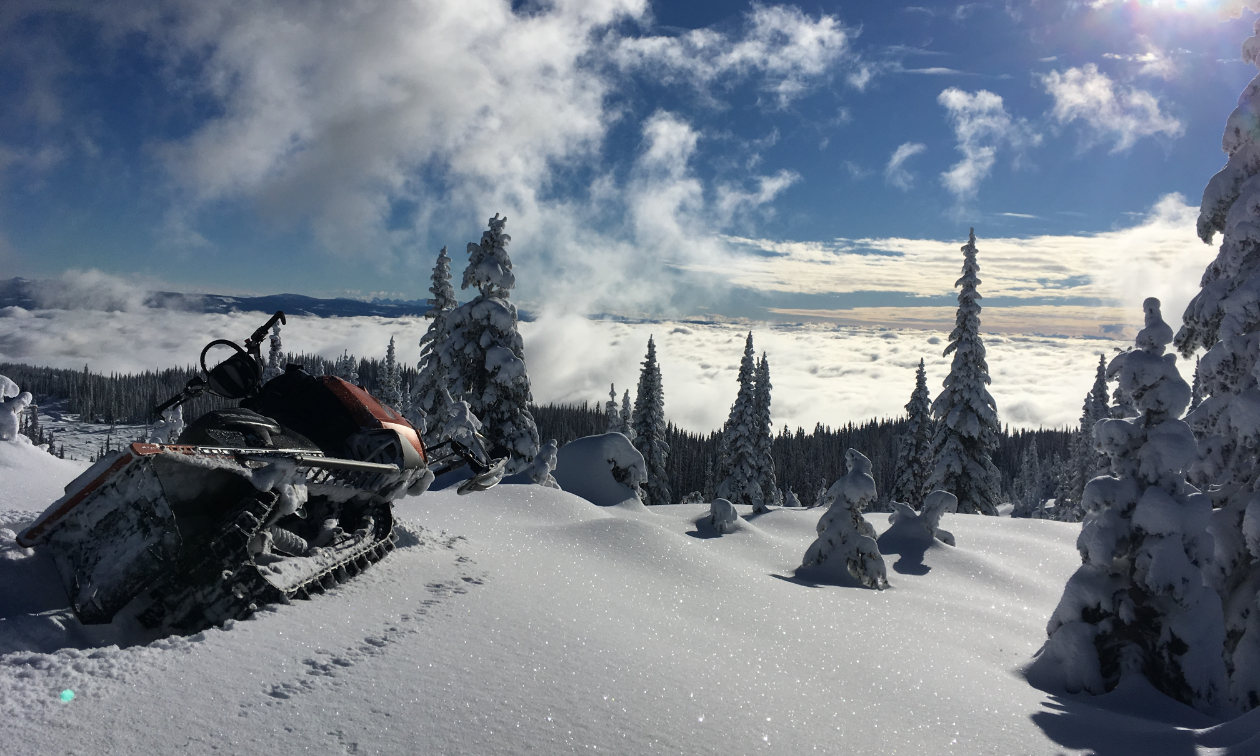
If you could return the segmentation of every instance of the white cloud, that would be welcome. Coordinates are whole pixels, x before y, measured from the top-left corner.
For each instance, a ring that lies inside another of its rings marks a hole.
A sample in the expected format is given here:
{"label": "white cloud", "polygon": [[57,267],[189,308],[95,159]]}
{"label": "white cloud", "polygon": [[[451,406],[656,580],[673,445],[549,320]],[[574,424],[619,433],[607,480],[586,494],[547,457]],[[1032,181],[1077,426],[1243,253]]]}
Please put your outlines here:
{"label": "white cloud", "polygon": [[1042,84],[1055,101],[1050,115],[1061,124],[1081,120],[1089,133],[1088,140],[1115,139],[1111,152],[1127,151],[1139,138],[1162,134],[1170,138],[1184,134],[1184,126],[1179,120],[1161,111],[1158,98],[1146,91],[1117,84],[1091,63],[1079,68],[1071,68],[1064,72],[1053,71],[1040,76]]}
{"label": "white cloud", "polygon": [[884,173],[886,182],[903,190],[909,190],[913,183],[913,175],[905,169],[904,164],[910,158],[927,150],[926,146],[921,143],[906,142],[899,146],[892,154],[885,168]]}
{"label": "white cloud", "polygon": [[[1212,247],[1202,244],[1195,234],[1196,207],[1187,205],[1180,194],[1165,195],[1135,226],[1097,234],[1019,238],[988,238],[981,227],[978,243],[983,296],[1037,301],[1058,307],[1075,306],[1082,300],[1103,303],[1105,307],[1010,312],[1004,330],[1098,334],[1098,326],[1140,322],[1142,300],[1149,295],[1161,298],[1168,321],[1174,325],[1197,290],[1203,270],[1216,254]],[[959,250],[965,229],[960,228],[958,240],[944,241],[896,238],[837,240],[828,243],[731,239],[731,243],[753,251],[705,272],[726,276],[734,284],[767,291],[821,294],[873,291],[904,292],[922,296],[952,295],[961,262]],[[940,314],[911,313],[902,308],[888,308],[884,311],[817,313],[858,322],[916,325],[907,321],[917,318],[926,326],[942,322]]]}
{"label": "white cloud", "polygon": [[840,63],[853,64],[848,80],[855,88],[862,89],[870,79],[870,72],[858,64],[850,48],[852,33],[835,18],[824,14],[813,20],[796,7],[755,5],[747,16],[744,37],[738,38],[709,29],[695,29],[675,37],[622,38],[612,48],[612,59],[625,69],[646,69],[658,74],[666,81],[683,80],[706,92],[715,83],[727,77],[757,75],[762,77],[762,88],[773,94],[777,107],[784,107],[806,91],[813,80],[825,75]]}
{"label": "white cloud", "polygon": [[[170,176],[170,207],[156,233],[163,245],[187,251],[208,246],[203,208],[245,207],[281,231],[310,231],[328,252],[381,268],[383,275],[427,266],[432,258],[415,254],[419,239],[458,247],[477,236],[493,212],[507,214],[523,301],[558,300],[573,308],[659,310],[670,301],[674,261],[713,262],[728,255],[717,235],[760,213],[799,177],[789,171],[755,170],[761,144],[744,145],[753,154],[717,178],[699,178],[689,145],[705,135],[681,116],[637,118],[612,96],[628,83],[627,71],[648,72],[661,82],[698,87],[715,103],[731,86],[752,84],[777,107],[856,67],[850,31],[831,15],[811,17],[791,6],[754,6],[741,28],[729,33],[699,30],[677,37],[652,35],[646,0],[560,0],[517,13],[503,0],[393,0],[351,5],[293,0],[237,4],[116,0],[83,6],[106,43],[140,45],[160,59],[172,107],[197,108],[188,133],[146,146]],[[605,139],[614,123],[643,132],[642,152],[632,167],[606,164]],[[586,195],[557,195],[556,186],[575,173],[595,176]],[[415,208],[401,223],[390,222],[399,206]],[[451,229],[463,229],[468,238],[440,239]]]}
{"label": "white cloud", "polygon": [[1006,111],[1000,96],[986,90],[971,93],[952,87],[941,92],[937,101],[945,108],[957,140],[957,148],[964,158],[940,176],[945,187],[961,201],[975,196],[981,181],[990,174],[1000,147],[1008,146],[1017,151],[1040,143],[1041,137],[1031,129],[1024,119],[1014,119]]}
{"label": "white cloud", "polygon": [[1157,46],[1151,40],[1140,36],[1139,41],[1145,49],[1143,53],[1128,54],[1104,53],[1103,58],[1123,61],[1137,64],[1137,74],[1159,78],[1166,80],[1172,79],[1178,71],[1176,60]]}
{"label": "white cloud", "polygon": [[[900,415],[914,385],[914,372],[920,358],[925,358],[931,388],[935,394],[948,371],[950,359],[941,354],[947,330],[889,330],[875,327],[795,326],[743,323],[623,323],[568,316],[546,318],[520,326],[536,402],[603,402],[610,382],[633,392],[649,334],[654,336],[662,368],[667,417],[688,430],[706,432],[721,427],[737,390],[736,377],[746,332],[753,329],[755,346],[770,357],[774,387],[772,415],[774,425],[811,428],[818,421],[835,427],[851,421]],[[211,314],[159,311],[24,310],[0,308],[0,360],[106,372],[134,372],[190,363],[211,338],[243,339],[266,318],[258,313]],[[1079,420],[1080,402],[1092,383],[1097,355],[1121,344],[1100,339],[985,336],[994,395],[1002,420],[1017,427],[1066,426]],[[429,324],[424,318],[322,318],[293,316],[283,331],[285,349],[336,357],[346,350],[360,356],[382,358],[391,335],[397,338],[399,360],[413,363],[419,358],[418,342]]]}

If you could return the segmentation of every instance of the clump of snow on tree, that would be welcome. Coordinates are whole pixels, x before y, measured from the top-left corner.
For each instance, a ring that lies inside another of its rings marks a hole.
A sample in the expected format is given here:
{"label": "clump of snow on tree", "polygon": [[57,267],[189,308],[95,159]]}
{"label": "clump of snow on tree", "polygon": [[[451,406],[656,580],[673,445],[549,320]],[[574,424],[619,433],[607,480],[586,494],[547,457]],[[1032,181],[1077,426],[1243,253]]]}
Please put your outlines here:
{"label": "clump of snow on tree", "polygon": [[960,287],[956,324],[943,355],[953,354],[951,369],[933,406],[936,427],[932,447],[935,468],[928,482],[928,489],[948,490],[958,496],[960,512],[996,515],[1000,496],[1000,473],[992,462],[991,453],[996,446],[1000,429],[995,402],[986,387],[991,381],[986,360],[986,351],[979,332],[981,308],[977,288],[979,283],[974,228],[962,249],[964,255],[962,275],[954,285]]}
{"label": "clump of snow on tree", "polygon": [[629,440],[618,432],[581,438],[562,446],[557,454],[557,464],[552,474],[562,490],[572,493],[600,506],[613,506],[630,501],[641,503],[640,488],[647,478],[646,467],[642,456]]}
{"label": "clump of snow on tree", "polygon": [[876,499],[876,486],[872,476],[870,460],[855,449],[849,449],[846,453],[847,473],[835,482],[827,491],[825,503],[829,507],[817,524],[818,539],[807,549],[797,576],[828,576],[835,579],[847,574],[868,587],[880,589],[887,587],[886,569],[877,545],[875,530],[861,515],[863,508]]}
{"label": "clump of snow on tree", "polygon": [[1135,417],[1102,420],[1094,426],[1094,436],[1109,456],[1112,475],[1090,480],[1081,499],[1086,515],[1077,544],[1083,563],[1069,581],[1047,628],[1048,638],[1031,676],[1041,685],[1100,694],[1115,688],[1124,676],[1142,674],[1165,695],[1206,710],[1223,702],[1227,684],[1222,652],[1225,635],[1219,596],[1204,580],[1213,551],[1213,538],[1207,531],[1212,508],[1208,499],[1186,481],[1185,471],[1198,449],[1191,430],[1179,417],[1189,403],[1190,389],[1177,371],[1174,355],[1163,353],[1173,334],[1161,317],[1158,299],[1144,302],[1146,324],[1136,339],[1137,348],[1114,357],[1108,369],[1140,413]]}
{"label": "clump of snow on tree", "polygon": [[282,374],[284,370],[282,363],[284,359],[280,334],[280,322],[274,322],[269,337],[270,346],[268,358],[263,374],[263,382],[269,381]]}

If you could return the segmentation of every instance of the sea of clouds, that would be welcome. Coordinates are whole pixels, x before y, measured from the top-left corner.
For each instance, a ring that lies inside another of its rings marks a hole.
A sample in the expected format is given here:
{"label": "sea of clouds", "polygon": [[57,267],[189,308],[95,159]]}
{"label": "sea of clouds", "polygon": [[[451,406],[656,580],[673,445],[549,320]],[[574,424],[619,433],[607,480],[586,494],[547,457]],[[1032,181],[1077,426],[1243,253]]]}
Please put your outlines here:
{"label": "sea of clouds", "polygon": [[[663,376],[667,417],[688,430],[704,432],[720,428],[736,395],[736,377],[747,334],[752,331],[757,354],[765,352],[771,363],[774,426],[812,429],[816,422],[836,426],[852,421],[901,415],[914,385],[915,367],[924,358],[933,395],[948,372],[950,359],[942,355],[948,335],[941,331],[853,326],[683,321],[624,322],[545,314],[535,321],[520,323],[535,402],[606,402],[610,383],[616,383],[618,398],[628,388],[633,395],[649,337],[656,343]],[[220,337],[241,341],[266,320],[261,313],[206,314],[136,307],[125,310],[27,310],[11,307],[0,310],[0,362],[15,362],[104,372],[130,372],[193,364],[203,344]],[[1013,427],[1066,426],[1076,424],[1100,354],[1111,356],[1124,342],[1087,338],[989,334],[985,336],[994,397],[1002,420]],[[399,359],[413,364],[419,359],[419,341],[430,323],[423,318],[325,318],[293,316],[281,333],[285,351],[315,353],[332,358],[345,352],[382,359],[391,336],[397,340]],[[1188,378],[1193,366],[1182,363]]]}

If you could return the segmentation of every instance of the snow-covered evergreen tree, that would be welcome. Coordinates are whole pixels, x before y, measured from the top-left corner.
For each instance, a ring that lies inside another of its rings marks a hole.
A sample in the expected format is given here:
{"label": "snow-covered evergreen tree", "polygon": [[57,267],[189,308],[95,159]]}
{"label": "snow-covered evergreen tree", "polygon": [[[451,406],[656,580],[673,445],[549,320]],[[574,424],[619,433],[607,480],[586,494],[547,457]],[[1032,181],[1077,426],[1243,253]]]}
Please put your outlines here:
{"label": "snow-covered evergreen tree", "polygon": [[621,417],[615,389],[615,384],[610,384],[609,400],[605,405],[606,433],[621,432]]}
{"label": "snow-covered evergreen tree", "polygon": [[802,569],[843,570],[868,587],[880,589],[887,587],[886,568],[878,548],[875,530],[861,515],[862,510],[877,499],[875,482],[871,474],[871,461],[856,450],[851,448],[846,451],[847,472],[827,490],[825,501],[828,508],[822,515],[816,527],[818,538],[807,550],[802,561]]}
{"label": "snow-covered evergreen tree", "polygon": [[1109,463],[1105,455],[1097,449],[1093,437],[1092,429],[1097,422],[1110,416],[1105,358],[1100,354],[1094,385],[1084,399],[1080,427],[1073,433],[1069,455],[1060,485],[1056,492],[1055,520],[1077,522],[1083,518],[1084,512],[1081,503],[1085,486],[1092,478],[1109,473]]}
{"label": "snow-covered evergreen tree", "polygon": [[[1260,382],[1260,309],[1260,149],[1260,78],[1258,74],[1244,89],[1226,123],[1222,144],[1228,163],[1206,184],[1198,218],[1198,236],[1209,245],[1218,231],[1223,235],[1217,258],[1205,269],[1200,290],[1187,308],[1174,344],[1184,357],[1206,348],[1197,369],[1204,400],[1186,419],[1200,441],[1198,457],[1191,469],[1191,480],[1209,492],[1213,505],[1211,531],[1216,540],[1210,579],[1223,599],[1226,635],[1224,657],[1230,680],[1229,699],[1241,709],[1260,708],[1260,496]],[[1260,68],[1260,19],[1254,26],[1256,34],[1243,43],[1242,58]]]}
{"label": "snow-covered evergreen tree", "polygon": [[282,345],[280,334],[280,324],[277,320],[273,325],[272,330],[269,336],[270,348],[267,362],[263,374],[263,382],[269,381],[284,372]]}
{"label": "snow-covered evergreen tree", "polygon": [[17,441],[20,437],[19,428],[21,417],[33,400],[33,395],[29,392],[20,390],[17,384],[5,376],[0,376],[0,441]]}
{"label": "snow-covered evergreen tree", "polygon": [[1011,517],[1026,517],[1037,518],[1041,516],[1041,507],[1043,483],[1041,466],[1035,436],[1021,457],[1020,472],[1013,486],[1017,499]]}
{"label": "snow-covered evergreen tree", "polygon": [[[426,301],[429,307],[424,316],[432,321],[419,343],[421,354],[417,369],[418,373],[411,395],[411,411],[408,417],[414,424],[426,423],[426,441],[435,445],[441,441],[442,419],[449,415],[449,408],[443,404],[449,396],[450,383],[448,367],[442,359],[441,350],[449,336],[449,315],[458,305],[451,282],[451,261],[444,246],[440,251],[432,273],[430,291],[433,296]],[[426,416],[432,416],[437,421],[425,421]]]}
{"label": "snow-covered evergreen tree", "polygon": [[768,511],[768,504],[779,504],[778,487],[772,449],[773,433],[771,414],[771,385],[768,358],[764,352],[757,364],[754,390],[754,423],[753,430],[756,452],[755,458],[757,465],[756,475],[758,486],[762,492],[762,497],[754,501],[754,513],[759,514]]}
{"label": "snow-covered evergreen tree", "polygon": [[762,499],[763,495],[758,478],[761,464],[758,458],[758,448],[755,431],[757,427],[756,415],[755,358],[751,331],[747,338],[744,353],[737,378],[739,385],[737,397],[724,428],[720,448],[719,460],[722,479],[716,492],[718,497],[726,499],[736,504],[752,505],[756,499]]}
{"label": "snow-covered evergreen tree", "polygon": [[641,369],[631,427],[634,433],[633,443],[643,456],[647,472],[647,480],[642,488],[644,503],[649,505],[670,504],[672,500],[666,469],[669,447],[665,439],[666,423],[663,406],[663,386],[653,338],[649,337],[646,356]]}
{"label": "snow-covered evergreen tree", "polygon": [[529,476],[534,483],[547,487],[559,489],[560,487],[551,474],[557,466],[558,445],[556,439],[550,439],[542,444],[528,471]]}
{"label": "snow-covered evergreen tree", "polygon": [[147,441],[151,443],[164,444],[174,444],[184,429],[183,409],[182,405],[177,405],[163,411],[160,419],[155,422],[149,432]]}
{"label": "snow-covered evergreen tree", "polygon": [[933,415],[936,423],[931,454],[936,463],[927,488],[949,491],[957,497],[959,513],[996,515],[1000,495],[1001,477],[991,458],[1000,430],[995,402],[986,387],[990,382],[984,346],[979,333],[981,308],[977,288],[979,284],[974,228],[962,249],[964,256],[962,275],[954,284],[960,288],[956,324],[943,355],[954,354],[950,372],[944,382],[944,388],[933,404]]}
{"label": "snow-covered evergreen tree", "polygon": [[933,424],[931,416],[931,401],[927,385],[924,359],[921,359],[916,374],[916,386],[906,407],[908,421],[906,431],[900,438],[892,499],[907,504],[917,511],[922,508],[928,478],[931,472],[931,444],[933,433]]}
{"label": "snow-covered evergreen tree", "polygon": [[1057,665],[1061,683],[1071,691],[1082,690],[1097,694],[1113,689],[1124,675],[1142,674],[1160,691],[1184,703],[1207,709],[1219,704],[1227,691],[1222,651],[1225,635],[1219,595],[1204,581],[1214,546],[1209,530],[1210,501],[1186,481],[1185,468],[1195,457],[1197,444],[1187,424],[1178,418],[1189,403],[1190,389],[1178,372],[1173,354],[1163,354],[1173,332],[1161,317],[1158,299],[1145,301],[1146,325],[1136,338],[1137,348],[1115,357],[1107,370],[1133,400],[1140,414],[1133,418],[1103,420],[1094,426],[1095,437],[1110,459],[1112,475],[1091,480],[1083,497],[1087,513],[1078,542],[1083,564],[1069,581],[1048,626],[1047,663]]}
{"label": "snow-covered evergreen tree", "polygon": [[508,453],[507,475],[518,472],[529,466],[538,451],[539,439],[534,421],[527,407],[532,398],[515,307],[508,298],[515,281],[506,247],[511,238],[504,232],[506,219],[495,215],[479,243],[468,243],[469,263],[463,275],[463,288],[475,287],[480,293],[473,300],[452,310],[448,317],[449,332],[441,348],[441,360],[448,371],[451,397],[467,402],[483,424],[483,432],[491,442]]}
{"label": "snow-covered evergreen tree", "polygon": [[400,366],[396,360],[395,339],[391,335],[383,367],[384,374],[381,383],[380,391],[382,400],[386,405],[396,410],[400,410],[402,403],[401,374]]}
{"label": "snow-covered evergreen tree", "polygon": [[628,391],[627,389],[623,394],[622,402],[620,411],[621,427],[620,432],[633,442],[636,437],[636,432],[633,426],[633,411]]}
{"label": "snow-covered evergreen tree", "polygon": [[359,381],[358,366],[358,362],[354,357],[349,355],[347,351],[343,351],[343,355],[338,359],[335,365],[335,375],[353,384],[357,385]]}

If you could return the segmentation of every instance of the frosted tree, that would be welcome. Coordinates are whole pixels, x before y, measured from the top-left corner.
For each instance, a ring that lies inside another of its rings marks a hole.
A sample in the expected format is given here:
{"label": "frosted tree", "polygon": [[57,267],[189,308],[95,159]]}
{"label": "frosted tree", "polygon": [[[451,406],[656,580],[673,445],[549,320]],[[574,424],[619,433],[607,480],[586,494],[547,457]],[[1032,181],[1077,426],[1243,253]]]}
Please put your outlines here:
{"label": "frosted tree", "polygon": [[513,475],[531,465],[539,447],[539,438],[535,423],[527,407],[532,398],[521,338],[517,330],[517,311],[508,294],[516,284],[506,248],[511,239],[504,231],[506,220],[497,215],[489,220],[489,229],[483,233],[480,243],[468,243],[469,263],[464,272],[462,288],[475,287],[479,293],[473,300],[452,310],[448,317],[449,332],[441,348],[441,359],[448,372],[451,396],[469,403],[471,409],[481,420],[486,437],[509,456],[506,472]]}
{"label": "frosted tree", "polygon": [[1087,514],[1077,543],[1083,563],[1069,580],[1062,598],[1048,624],[1047,661],[1058,667],[1059,680],[1069,690],[1100,694],[1114,688],[1125,675],[1142,674],[1159,690],[1182,702],[1207,710],[1221,703],[1227,682],[1222,652],[1225,635],[1220,598],[1206,582],[1204,573],[1210,566],[1214,541],[1208,530],[1211,508],[1209,500],[1186,481],[1185,468],[1195,458],[1197,445],[1190,428],[1179,417],[1189,403],[1190,389],[1177,371],[1175,355],[1163,354],[1173,332],[1161,317],[1158,299],[1145,300],[1145,327],[1136,338],[1137,348],[1114,357],[1107,374],[1118,379],[1140,414],[1133,418],[1102,420],[1093,427],[1094,437],[1109,456],[1112,475],[1090,480],[1082,500]]}
{"label": "frosted tree", "polygon": [[550,439],[542,444],[529,469],[528,474],[534,483],[547,487],[559,489],[560,487],[551,474],[557,466],[558,445],[556,439]]}
{"label": "frosted tree", "polygon": [[425,422],[425,416],[432,416],[438,420],[426,423],[426,441],[435,444],[441,441],[442,418],[450,414],[445,402],[449,396],[450,383],[448,366],[443,362],[441,350],[450,335],[449,320],[450,314],[458,305],[451,282],[451,261],[444,246],[440,251],[431,276],[429,307],[424,316],[431,321],[425,334],[419,342],[421,353],[417,368],[418,374],[411,393],[411,413],[407,416],[415,423]]}
{"label": "frosted tree", "polygon": [[381,384],[381,397],[385,404],[397,410],[401,409],[402,401],[401,376],[401,370],[396,358],[395,339],[391,336],[388,346],[383,368],[384,373]]}
{"label": "frosted tree", "polygon": [[1094,385],[1084,399],[1079,427],[1073,434],[1070,440],[1069,458],[1059,487],[1056,491],[1056,505],[1055,520],[1079,522],[1084,515],[1081,503],[1085,486],[1094,477],[1107,474],[1110,465],[1105,455],[1096,448],[1092,432],[1093,426],[1100,420],[1110,416],[1105,358],[1100,354]]}
{"label": "frosted tree", "polygon": [[622,402],[620,410],[621,427],[621,431],[629,440],[634,441],[636,436],[636,432],[633,426],[633,411],[628,389],[623,394]]}
{"label": "frosted tree", "polygon": [[[1226,637],[1223,654],[1230,680],[1229,697],[1234,705],[1245,710],[1260,707],[1260,532],[1260,411],[1260,383],[1256,380],[1260,362],[1260,103],[1260,78],[1258,74],[1244,89],[1226,123],[1222,146],[1229,160],[1208,183],[1203,194],[1197,226],[1198,236],[1209,245],[1218,231],[1223,234],[1218,254],[1202,276],[1201,289],[1187,308],[1174,344],[1184,357],[1206,348],[1197,370],[1204,399],[1186,419],[1200,440],[1199,454],[1190,471],[1191,480],[1207,491],[1213,502],[1211,530],[1216,542],[1210,579],[1223,600]],[[1260,21],[1256,21],[1255,34],[1242,44],[1242,58],[1260,68]]]}
{"label": "frosted tree", "polygon": [[986,387],[990,382],[984,346],[979,333],[981,308],[977,288],[979,284],[974,228],[962,249],[964,256],[962,275],[954,285],[960,287],[956,325],[950,335],[950,342],[944,351],[945,356],[953,354],[951,369],[933,406],[933,416],[936,422],[931,454],[936,463],[927,488],[950,491],[958,498],[958,511],[962,513],[996,515],[1000,494],[1000,474],[991,459],[991,452],[996,446],[1000,428],[995,403]]}
{"label": "frosted tree", "polygon": [[22,414],[33,401],[33,397],[30,392],[20,391],[18,385],[6,376],[0,375],[0,441],[16,441],[19,437],[19,427]]}
{"label": "frosted tree", "polygon": [[906,430],[899,440],[899,446],[892,500],[909,504],[916,511],[922,508],[928,478],[931,472],[931,444],[933,433],[933,422],[931,416],[931,402],[927,384],[924,360],[921,359],[916,374],[916,385],[905,408],[908,420]]}
{"label": "frosted tree", "polygon": [[336,376],[353,384],[358,384],[359,378],[357,370],[357,360],[348,354],[348,351],[343,351],[343,355],[337,359],[334,370]]}
{"label": "frosted tree", "polygon": [[753,505],[755,500],[764,498],[758,479],[761,467],[756,437],[755,355],[751,331],[747,338],[744,353],[737,378],[739,386],[737,397],[724,428],[720,446],[720,474],[722,478],[716,492],[717,496],[728,500],[735,504]]}
{"label": "frosted tree", "polygon": [[268,381],[284,373],[282,345],[280,334],[280,325],[278,321],[273,324],[271,333],[269,337],[270,347],[268,358],[263,374],[263,382]]}
{"label": "frosted tree", "polygon": [[647,472],[647,479],[642,488],[644,503],[648,505],[670,504],[672,500],[666,469],[669,447],[666,441],[666,425],[662,379],[653,338],[649,337],[645,359],[642,364],[632,418],[631,428],[634,432],[633,443],[643,456]]}
{"label": "frosted tree", "polygon": [[879,589],[887,587],[886,568],[878,548],[875,530],[862,516],[862,510],[877,499],[875,482],[871,474],[871,461],[856,450],[851,448],[846,451],[847,472],[828,489],[824,500],[828,508],[821,517],[816,527],[818,537],[805,554],[801,565],[804,570],[819,569],[830,571],[843,570],[866,586]]}
{"label": "frosted tree", "polygon": [[605,405],[606,433],[621,432],[622,422],[614,384],[610,384],[609,400]]}
{"label": "frosted tree", "polygon": [[762,513],[768,511],[768,504],[780,504],[777,480],[772,449],[773,433],[771,414],[771,392],[772,388],[768,358],[763,351],[761,359],[757,362],[754,390],[754,408],[753,429],[756,454],[757,469],[756,473],[758,486],[762,492],[762,497],[754,501],[754,513]]}
{"label": "frosted tree", "polygon": [[155,422],[148,435],[147,442],[161,444],[174,444],[184,429],[183,409],[182,405],[177,405],[163,411],[160,419]]}
{"label": "frosted tree", "polygon": [[1039,518],[1041,514],[1041,507],[1043,483],[1040,461],[1035,436],[1021,458],[1020,471],[1014,486],[1017,499],[1015,507],[1012,512],[1012,517],[1024,517]]}

